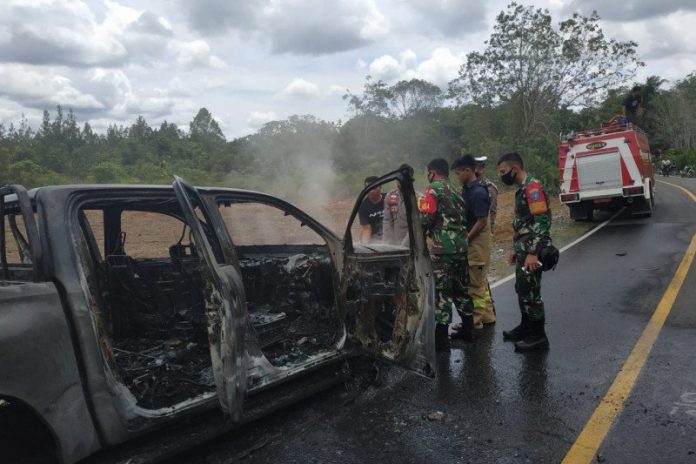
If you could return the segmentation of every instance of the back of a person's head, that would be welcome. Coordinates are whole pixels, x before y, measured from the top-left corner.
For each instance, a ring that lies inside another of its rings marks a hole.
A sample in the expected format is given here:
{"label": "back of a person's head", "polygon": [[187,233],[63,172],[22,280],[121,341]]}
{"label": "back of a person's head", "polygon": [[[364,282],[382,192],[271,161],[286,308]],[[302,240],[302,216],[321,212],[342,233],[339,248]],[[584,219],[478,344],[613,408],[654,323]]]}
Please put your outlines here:
{"label": "back of a person's head", "polygon": [[497,164],[499,165],[505,162],[510,164],[517,165],[523,169],[524,165],[522,158],[519,153],[515,152],[510,152],[500,156]]}
{"label": "back of a person's head", "polygon": [[449,176],[449,163],[445,159],[437,158],[430,161],[427,166],[427,171],[433,171],[439,175],[444,176]]}
{"label": "back of a person's head", "polygon": [[411,178],[415,177],[414,176],[414,169],[409,164],[403,163],[398,168],[400,171],[407,170],[410,177]]}
{"label": "back of a person's head", "polygon": [[632,88],[631,92],[640,92],[642,90],[642,86],[640,85],[636,85]]}
{"label": "back of a person's head", "polygon": [[367,176],[364,181],[364,185],[366,186],[372,183],[377,180],[378,180],[378,177],[376,176]]}
{"label": "back of a person's head", "polygon": [[457,159],[452,163],[451,170],[455,170],[468,168],[475,171],[476,163],[475,159],[472,155],[468,154],[463,156],[462,156]]}

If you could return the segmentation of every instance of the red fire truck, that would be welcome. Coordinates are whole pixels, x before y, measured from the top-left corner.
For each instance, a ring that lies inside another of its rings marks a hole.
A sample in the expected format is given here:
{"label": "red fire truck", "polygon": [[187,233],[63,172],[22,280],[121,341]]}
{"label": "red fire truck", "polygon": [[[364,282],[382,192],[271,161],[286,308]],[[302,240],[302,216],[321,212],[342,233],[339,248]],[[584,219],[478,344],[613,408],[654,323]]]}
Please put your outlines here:
{"label": "red fire truck", "polygon": [[647,137],[641,129],[617,116],[602,128],[575,133],[565,136],[559,146],[560,190],[560,201],[570,208],[571,217],[576,220],[592,220],[594,209],[616,210],[627,205],[630,213],[637,216],[652,216],[654,177],[652,158]]}

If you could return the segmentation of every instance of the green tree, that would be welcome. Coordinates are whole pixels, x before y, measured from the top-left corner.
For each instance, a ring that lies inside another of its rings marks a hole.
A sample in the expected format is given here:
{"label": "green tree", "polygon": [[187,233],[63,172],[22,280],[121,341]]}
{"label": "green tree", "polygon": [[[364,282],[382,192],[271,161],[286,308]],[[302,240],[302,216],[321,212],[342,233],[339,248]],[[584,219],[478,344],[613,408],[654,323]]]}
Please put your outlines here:
{"label": "green tree", "polygon": [[696,149],[696,72],[690,74],[685,78],[677,82],[672,89],[659,93],[654,97],[651,109],[650,122],[654,132],[653,145],[670,146],[679,149]]}
{"label": "green tree", "polygon": [[356,115],[363,115],[367,114],[387,117],[392,115],[390,107],[390,102],[394,99],[388,84],[381,80],[373,82],[371,75],[366,76],[363,92],[360,96],[354,95],[349,91],[342,96],[343,100],[348,101],[349,110]]}
{"label": "green tree", "polygon": [[96,164],[90,170],[89,175],[93,180],[94,182],[102,184],[115,183],[122,182],[125,177],[125,172],[121,166],[111,162],[104,161]]}
{"label": "green tree", "polygon": [[201,108],[193,119],[190,124],[190,134],[193,139],[206,140],[225,141],[225,137],[217,122],[213,118],[211,113],[205,108]]}
{"label": "green tree", "polygon": [[132,125],[128,131],[128,138],[139,142],[144,142],[152,135],[153,131],[145,119],[141,114]]}
{"label": "green tree", "polygon": [[607,90],[621,85],[631,79],[642,64],[636,57],[636,42],[622,42],[606,38],[599,24],[600,17],[595,13],[587,17],[576,13],[554,26],[552,18],[548,11],[518,4],[513,2],[497,16],[493,31],[483,52],[471,52],[456,79],[450,83],[450,94],[460,101],[473,101],[484,106],[511,105],[512,112],[519,120],[510,126],[514,128],[513,140],[527,143],[541,133],[555,133],[554,114],[560,107],[591,106],[602,100]]}
{"label": "green tree", "polygon": [[51,170],[45,168],[30,160],[22,160],[9,165],[3,183],[21,184],[28,188],[36,187],[51,184],[64,182],[66,180]]}
{"label": "green tree", "polygon": [[398,82],[389,88],[390,98],[390,105],[393,109],[392,112],[400,116],[409,116],[422,111],[431,111],[441,106],[444,98],[442,91],[439,87],[431,83],[421,79],[412,79],[407,81],[403,80]]}

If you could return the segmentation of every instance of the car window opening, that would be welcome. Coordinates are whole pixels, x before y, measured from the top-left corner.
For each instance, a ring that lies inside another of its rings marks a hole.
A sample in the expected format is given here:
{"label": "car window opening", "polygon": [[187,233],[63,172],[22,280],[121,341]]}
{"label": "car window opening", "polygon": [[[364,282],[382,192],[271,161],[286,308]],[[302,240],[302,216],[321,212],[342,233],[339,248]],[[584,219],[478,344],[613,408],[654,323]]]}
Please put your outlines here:
{"label": "car window opening", "polygon": [[0,230],[0,285],[13,285],[25,282],[31,282],[34,278],[34,272],[30,248],[22,214],[16,208],[8,208],[4,204],[0,204],[0,214],[3,224]]}
{"label": "car window opening", "polygon": [[[116,367],[115,373],[136,399],[137,405],[146,409],[156,409],[171,406],[199,395],[215,391],[204,310],[203,288],[195,246],[186,235],[186,225],[178,218],[155,211],[124,211],[85,210],[84,214],[87,220],[80,222],[86,237],[93,245],[89,246],[95,265],[91,284],[100,307],[101,326],[107,342],[103,344],[107,356]],[[104,239],[97,241],[97,230]]]}
{"label": "car window opening", "polygon": [[334,289],[334,269],[326,242],[321,236],[290,213],[273,206],[251,202],[238,203],[228,200],[220,200],[219,208],[237,252],[246,295],[247,305],[260,347],[271,364],[277,367],[293,367],[322,352],[333,349],[340,334]]}

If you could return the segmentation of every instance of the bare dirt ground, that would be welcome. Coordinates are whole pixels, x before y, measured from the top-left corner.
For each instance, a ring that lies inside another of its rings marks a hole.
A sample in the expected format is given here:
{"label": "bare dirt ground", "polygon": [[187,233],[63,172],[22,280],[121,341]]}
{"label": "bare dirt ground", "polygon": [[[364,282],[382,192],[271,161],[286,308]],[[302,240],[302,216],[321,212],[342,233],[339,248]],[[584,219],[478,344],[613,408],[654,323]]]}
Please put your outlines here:
{"label": "bare dirt ground", "polygon": [[[495,233],[491,249],[491,267],[490,278],[493,282],[512,272],[513,267],[507,264],[507,258],[512,250],[512,239],[513,235],[512,222],[514,215],[514,190],[500,192],[498,199],[498,206]],[[572,241],[592,228],[595,224],[588,222],[575,222],[570,217],[568,208],[560,203],[558,197],[554,195],[550,199],[553,216],[551,233],[554,244],[559,248]],[[348,217],[353,207],[354,199],[330,202],[322,208],[313,208],[309,207],[305,210],[317,218],[325,225],[333,230],[341,237],[345,234]],[[354,238],[359,229],[355,224],[352,228]]]}
{"label": "bare dirt ground", "polygon": [[[255,204],[237,204],[220,210],[237,245],[268,244],[316,244],[322,242],[321,238],[307,227],[302,227],[298,221],[274,208]],[[125,246],[127,254],[135,258],[159,258],[168,257],[169,246],[178,242],[183,232],[183,222],[163,214],[129,211],[122,214],[123,229],[126,233]],[[511,268],[506,261],[512,247],[512,226],[514,191],[504,191],[499,194],[496,228],[492,248],[490,279],[494,281],[509,273]],[[322,205],[304,205],[299,201],[298,206],[333,231],[340,237],[344,236],[349,216],[354,204],[354,199],[333,200]],[[594,224],[585,222],[577,223],[570,219],[568,210],[554,195],[551,199],[553,215],[552,235],[554,242],[559,248],[589,230]],[[103,251],[103,222],[98,211],[85,211],[96,241]],[[8,262],[18,262],[18,253],[9,229],[6,224],[6,236],[8,240]],[[352,228],[353,236],[357,237],[360,229],[356,218]],[[182,240],[188,243],[188,235]]]}

